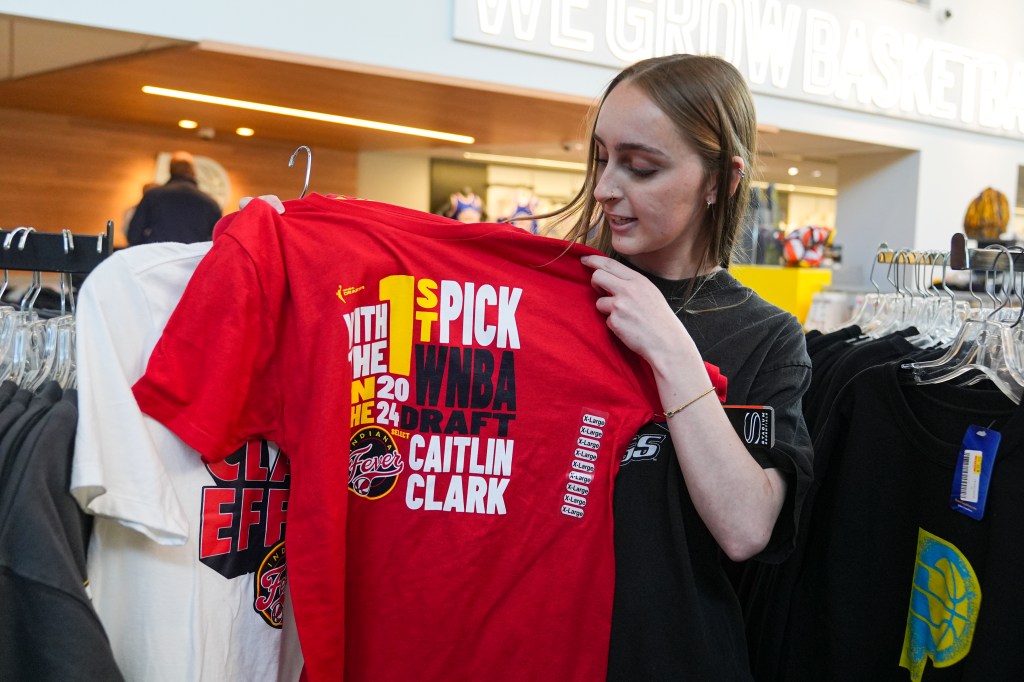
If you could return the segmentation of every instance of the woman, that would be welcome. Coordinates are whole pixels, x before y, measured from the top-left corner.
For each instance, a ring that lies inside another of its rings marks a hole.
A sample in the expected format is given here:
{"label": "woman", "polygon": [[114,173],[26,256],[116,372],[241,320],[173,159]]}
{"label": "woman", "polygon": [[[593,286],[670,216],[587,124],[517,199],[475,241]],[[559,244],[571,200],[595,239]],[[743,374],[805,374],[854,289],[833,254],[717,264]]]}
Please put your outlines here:
{"label": "woman", "polygon": [[[558,214],[577,221],[568,238],[583,242],[597,223],[596,245],[609,257],[585,256],[584,263],[594,269],[593,285],[603,294],[596,304],[616,336],[651,364],[667,419],[644,429],[623,459],[615,490],[616,595],[608,678],[614,680],[695,679],[750,679],[742,616],[725,558],[780,560],[792,545],[799,503],[810,476],[811,447],[801,411],[801,398],[810,381],[810,366],[799,321],[740,285],[726,270],[748,201],[748,170],[755,153],[756,121],[750,92],[737,70],[719,57],[675,55],[642,61],[624,70],[612,81],[601,100],[592,134],[586,183],[578,196]],[[728,404],[771,406],[775,415],[774,447],[748,450],[713,395],[703,360],[718,366],[729,381]]]}
{"label": "woman", "polygon": [[[594,269],[593,284],[602,294],[596,305],[614,332],[653,367],[666,419],[646,426],[624,457],[615,488],[616,587],[608,679],[629,681],[678,679],[709,680],[751,679],[740,603],[730,579],[728,560],[781,560],[792,546],[800,501],[810,478],[811,450],[800,402],[810,380],[810,366],[799,321],[739,284],[726,269],[748,201],[748,169],[755,153],[756,123],[750,92],[736,68],[716,57],[677,55],[642,61],[624,70],[610,84],[601,101],[592,134],[586,183],[571,203],[553,215],[575,222],[568,239],[585,242],[597,223],[596,246],[609,256],[585,256],[583,262]],[[727,379],[729,404],[770,406],[774,412],[774,446],[747,450],[715,397],[703,360],[718,366]],[[284,211],[276,196],[262,197]]]}

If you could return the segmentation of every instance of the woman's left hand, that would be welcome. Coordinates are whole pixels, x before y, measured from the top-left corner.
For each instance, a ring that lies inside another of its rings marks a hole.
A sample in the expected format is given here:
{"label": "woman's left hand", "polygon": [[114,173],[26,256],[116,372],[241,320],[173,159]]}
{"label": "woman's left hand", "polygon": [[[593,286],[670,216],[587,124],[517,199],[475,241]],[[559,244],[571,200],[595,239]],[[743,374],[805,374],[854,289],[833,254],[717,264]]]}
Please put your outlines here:
{"label": "woman's left hand", "polygon": [[[285,212],[285,208],[280,198],[276,195],[262,195],[255,198],[270,204],[275,209],[277,213],[282,214]],[[239,207],[240,209],[244,209],[254,198],[249,196],[240,198]]]}

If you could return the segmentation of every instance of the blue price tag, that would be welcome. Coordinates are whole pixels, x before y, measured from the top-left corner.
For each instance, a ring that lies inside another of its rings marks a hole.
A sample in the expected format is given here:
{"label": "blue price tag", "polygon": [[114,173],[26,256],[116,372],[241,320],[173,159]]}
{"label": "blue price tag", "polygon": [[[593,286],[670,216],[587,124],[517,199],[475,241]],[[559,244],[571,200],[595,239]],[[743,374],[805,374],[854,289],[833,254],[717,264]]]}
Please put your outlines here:
{"label": "blue price tag", "polygon": [[953,482],[951,504],[952,508],[978,521],[983,517],[987,498],[988,489],[997,452],[1001,437],[1000,433],[992,429],[971,425],[966,431],[958,458]]}

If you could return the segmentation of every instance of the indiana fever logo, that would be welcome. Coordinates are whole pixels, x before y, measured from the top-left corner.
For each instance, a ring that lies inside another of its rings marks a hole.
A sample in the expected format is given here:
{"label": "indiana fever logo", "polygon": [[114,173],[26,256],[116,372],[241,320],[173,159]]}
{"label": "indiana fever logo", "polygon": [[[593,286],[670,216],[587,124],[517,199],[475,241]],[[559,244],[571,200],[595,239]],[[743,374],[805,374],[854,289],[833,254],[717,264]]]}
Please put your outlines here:
{"label": "indiana fever logo", "polygon": [[285,556],[285,546],[282,541],[270,551],[261,563],[256,573],[254,581],[254,608],[267,624],[275,628],[281,628],[283,623],[284,596],[287,579]]}
{"label": "indiana fever logo", "polygon": [[215,485],[203,487],[199,551],[201,563],[228,579],[234,579],[247,575],[253,575],[255,593],[253,607],[268,625],[277,628],[282,626],[284,588],[286,584],[284,541],[289,493],[290,469],[288,458],[274,445],[266,442],[252,441],[222,461],[210,463],[207,467]]}
{"label": "indiana fever logo", "polygon": [[350,443],[348,488],[355,494],[368,499],[377,499],[391,492],[397,483],[398,477],[405,468],[404,462],[390,434],[385,430],[375,426],[369,426],[356,431],[352,436]]}

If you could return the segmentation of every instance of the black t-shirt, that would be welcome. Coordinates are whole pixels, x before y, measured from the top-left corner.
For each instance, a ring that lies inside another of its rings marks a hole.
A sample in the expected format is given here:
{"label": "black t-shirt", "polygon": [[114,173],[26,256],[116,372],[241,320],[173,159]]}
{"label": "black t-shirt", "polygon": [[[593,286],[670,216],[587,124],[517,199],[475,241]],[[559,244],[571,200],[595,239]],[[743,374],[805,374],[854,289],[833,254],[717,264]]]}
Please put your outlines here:
{"label": "black t-shirt", "polygon": [[[950,564],[930,565],[917,559],[919,528],[951,544],[968,560],[976,575],[982,596],[970,651],[961,662],[940,669],[929,663],[923,677],[928,681],[1024,679],[1024,648],[1016,643],[1024,629],[1024,591],[1021,587],[1019,569],[1024,561],[1024,505],[1020,504],[1024,478],[1024,412],[996,390],[962,386],[954,382],[917,386],[897,361],[863,370],[841,390],[814,445],[817,452],[829,452],[829,464],[815,485],[801,570],[785,616],[785,653],[777,678],[789,682],[832,680],[908,681],[908,671],[900,666],[912,593],[929,584],[930,618],[942,650],[965,632],[967,605],[961,597],[972,588],[968,581],[958,581],[950,589]],[[950,508],[954,471],[965,432],[971,424],[1002,432],[984,516],[979,522]]]}
{"label": "black t-shirt", "polygon": [[816,333],[812,330],[806,333],[807,350],[813,364],[816,360],[816,354],[821,351],[826,349],[831,346],[857,337],[861,335],[860,327],[853,325],[825,333]]}
{"label": "black t-shirt", "polygon": [[[751,666],[756,678],[762,681],[785,680],[778,672],[787,646],[786,622],[793,591],[801,571],[807,547],[807,526],[812,516],[813,503],[817,490],[816,484],[803,500],[796,547],[785,563],[774,565],[756,565],[746,572],[742,589],[748,640],[751,644]],[[823,427],[838,396],[849,381],[865,370],[895,359],[906,362],[933,357],[938,351],[918,348],[905,339],[917,332],[912,328],[878,338],[859,337],[858,327],[848,327],[807,342],[812,361],[812,383],[804,399],[805,418],[813,440]],[[831,449],[816,447],[813,468],[816,483],[825,476],[830,464]]]}
{"label": "black t-shirt", "polygon": [[863,369],[889,361],[918,355],[923,351],[905,338],[917,333],[916,329],[909,329],[879,337],[854,340],[830,348],[824,359],[817,355],[813,365],[814,376],[811,389],[808,393],[804,412],[809,431],[814,439],[822,426],[838,393],[848,381]]}
{"label": "black t-shirt", "polygon": [[[626,453],[616,482],[614,502],[616,567],[616,588],[608,679],[627,681],[677,679],[723,680],[750,679],[740,603],[723,562],[724,556],[690,501],[665,424],[647,424]],[[770,450],[750,453],[764,467],[777,467],[788,481],[786,502],[772,538],[761,559],[780,561],[793,546],[798,505],[810,481],[811,445],[802,417],[801,398],[811,379],[802,326],[794,316],[766,302],[723,270],[704,280],[686,310],[677,312],[705,361],[718,366],[729,382],[727,403],[771,405],[775,411],[776,445]],[[671,282],[648,275],[677,310],[688,282]]]}

